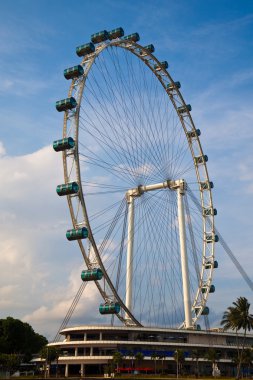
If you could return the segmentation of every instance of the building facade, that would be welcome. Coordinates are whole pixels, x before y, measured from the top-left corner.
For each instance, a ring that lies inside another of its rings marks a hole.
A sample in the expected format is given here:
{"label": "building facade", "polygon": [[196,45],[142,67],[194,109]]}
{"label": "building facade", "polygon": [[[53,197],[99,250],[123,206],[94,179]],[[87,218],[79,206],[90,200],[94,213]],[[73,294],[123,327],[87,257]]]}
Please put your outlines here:
{"label": "building facade", "polygon": [[[104,326],[92,326],[85,325],[74,327],[68,327],[60,332],[64,337],[63,341],[48,344],[57,348],[60,353],[58,360],[58,371],[67,377],[72,376],[81,376],[95,374],[102,374],[113,371],[113,356],[115,352],[121,352],[122,359],[118,366],[118,372],[133,373],[147,373],[154,372],[159,373],[176,374],[179,369],[179,364],[175,359],[175,353],[179,350],[184,352],[184,361],[181,366],[181,371],[188,374],[193,374],[197,371],[201,374],[211,375],[215,367],[224,375],[231,376],[235,375],[235,368],[234,359],[237,354],[237,343],[242,344],[243,338],[242,334],[237,337],[235,333],[228,333],[213,330],[207,331],[186,330],[138,327]],[[206,355],[210,349],[216,350],[216,358],[215,363],[207,360]],[[245,347],[249,348],[253,347],[253,335],[246,335]],[[138,352],[144,358],[138,361],[134,359]]]}

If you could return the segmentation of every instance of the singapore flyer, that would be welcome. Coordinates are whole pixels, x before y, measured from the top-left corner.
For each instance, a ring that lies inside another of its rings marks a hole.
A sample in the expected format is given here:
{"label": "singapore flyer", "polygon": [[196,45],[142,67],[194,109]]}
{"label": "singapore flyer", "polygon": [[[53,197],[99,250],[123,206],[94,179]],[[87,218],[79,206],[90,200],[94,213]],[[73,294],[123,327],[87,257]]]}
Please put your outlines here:
{"label": "singapore flyer", "polygon": [[58,195],[67,197],[72,223],[66,233],[67,240],[77,241],[84,260],[84,268],[80,276],[84,282],[94,281],[102,299],[96,310],[116,324],[119,319],[125,326],[157,326],[196,329],[200,316],[208,314],[208,297],[214,292],[213,273],[218,264],[215,258],[215,247],[218,237],[215,233],[214,218],[217,212],[213,205],[212,196],[213,183],[209,178],[207,167],[208,158],[202,148],[200,140],[201,132],[195,125],[191,113],[192,106],[183,98],[180,80],[171,78],[168,62],[155,56],[155,47],[151,44],[141,46],[139,33],[125,35],[124,30],[120,27],[108,32],[104,30],[91,36],[91,41],[75,48],[80,60],[64,70],[64,76],[70,83],[69,92],[56,103],[57,110],[64,113],[62,137],[54,141],[53,148],[58,152],[62,152],[64,172],[63,182],[56,187]]}

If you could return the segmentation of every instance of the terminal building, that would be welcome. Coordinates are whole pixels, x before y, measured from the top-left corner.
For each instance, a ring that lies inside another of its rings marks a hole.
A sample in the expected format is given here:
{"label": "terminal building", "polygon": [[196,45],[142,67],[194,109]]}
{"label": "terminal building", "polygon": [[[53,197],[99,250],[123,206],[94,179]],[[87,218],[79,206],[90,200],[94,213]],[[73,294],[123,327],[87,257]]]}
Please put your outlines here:
{"label": "terminal building", "polygon": [[[214,368],[222,375],[235,376],[236,367],[234,359],[237,355],[237,343],[241,344],[243,339],[243,333],[237,337],[235,333],[224,332],[219,329],[206,331],[155,328],[116,326],[100,326],[84,325],[62,329],[61,333],[64,337],[63,341],[48,344],[59,349],[60,355],[58,359],[58,371],[66,377],[96,375],[112,372],[113,356],[115,352],[121,352],[122,360],[118,365],[117,371],[121,373],[152,373],[177,374],[179,365],[175,358],[175,354],[179,349],[183,351],[185,358],[180,372],[187,374],[212,375]],[[250,349],[253,345],[253,335],[246,335],[245,347]],[[206,357],[210,349],[215,350],[216,354],[215,362],[208,361]],[[136,353],[141,353],[143,358],[138,361],[135,357]]]}

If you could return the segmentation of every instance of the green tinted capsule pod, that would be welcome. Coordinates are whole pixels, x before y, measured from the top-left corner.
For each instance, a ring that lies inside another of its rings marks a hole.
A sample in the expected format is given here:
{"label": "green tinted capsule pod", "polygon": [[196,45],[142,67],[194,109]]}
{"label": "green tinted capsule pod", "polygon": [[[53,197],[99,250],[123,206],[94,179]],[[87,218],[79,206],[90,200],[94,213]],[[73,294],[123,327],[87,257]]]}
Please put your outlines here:
{"label": "green tinted capsule pod", "polygon": [[68,137],[68,138],[61,139],[59,140],[55,140],[53,143],[53,148],[56,152],[61,151],[67,150],[69,149],[73,149],[75,145],[75,142],[73,138],[72,137]]}
{"label": "green tinted capsule pod", "polygon": [[181,84],[178,80],[177,82],[171,83],[170,82],[167,86],[167,90],[170,91],[174,90],[176,87],[177,89],[181,88]]}
{"label": "green tinted capsule pod", "polygon": [[219,239],[218,235],[214,234],[206,234],[206,241],[207,243],[218,242],[219,240]]}
{"label": "green tinted capsule pod", "polygon": [[83,67],[80,65],[76,65],[78,66],[71,67],[64,70],[64,76],[67,80],[79,77],[83,75],[84,71]]}
{"label": "green tinted capsule pod", "polygon": [[[209,308],[208,307],[204,307],[201,313],[201,315],[208,315],[209,313]],[[201,308],[197,307],[196,309],[195,307],[195,313],[198,314]]]}
{"label": "green tinted capsule pod", "polygon": [[93,53],[95,51],[95,47],[93,43],[89,42],[89,43],[84,44],[77,47],[76,49],[76,53],[79,57],[87,55]]}
{"label": "green tinted capsule pod", "polygon": [[213,182],[205,181],[207,182],[200,182],[200,189],[203,190],[208,190],[213,188],[214,186]]}
{"label": "green tinted capsule pod", "polygon": [[204,155],[200,156],[194,157],[195,162],[197,165],[202,164],[203,164],[208,161],[208,157],[207,155]]}
{"label": "green tinted capsule pod", "polygon": [[149,45],[144,46],[144,49],[148,50],[151,54],[152,53],[156,50],[155,49],[153,44],[149,44]]}
{"label": "green tinted capsule pod", "polygon": [[216,216],[217,214],[217,209],[209,207],[210,208],[204,208],[203,211],[203,216],[212,216],[210,215]]}
{"label": "green tinted capsule pod", "polygon": [[77,105],[77,103],[74,97],[70,97],[70,98],[63,99],[59,101],[57,101],[55,106],[56,106],[57,111],[60,112],[70,110],[76,107]]}
{"label": "green tinted capsule pod", "polygon": [[[209,293],[214,293],[215,291],[215,286],[213,285],[211,285],[209,289]],[[206,293],[208,289],[208,287],[202,287],[201,291],[203,292],[201,293]]]}
{"label": "green tinted capsule pod", "polygon": [[207,261],[205,265],[205,269],[211,269],[213,265],[213,269],[214,268],[217,269],[218,267],[218,261],[215,260],[212,265],[212,262],[211,261]]}
{"label": "green tinted capsule pod", "polygon": [[132,41],[136,42],[140,40],[140,37],[138,33],[134,33],[129,35],[128,35],[121,38],[124,41]]}
{"label": "green tinted capsule pod", "polygon": [[178,112],[181,114],[186,113],[188,110],[189,112],[193,109],[192,108],[190,104],[185,105],[187,106],[181,106],[177,108]]}
{"label": "green tinted capsule pod", "polygon": [[163,69],[167,69],[169,66],[167,61],[163,61],[158,64],[155,64],[154,67],[155,70],[158,71],[159,71]]}
{"label": "green tinted capsule pod", "polygon": [[74,194],[78,193],[79,189],[79,185],[75,182],[70,182],[72,183],[62,184],[57,186],[56,191],[59,196],[62,196]]}
{"label": "green tinted capsule pod", "polygon": [[100,314],[118,314],[120,311],[120,304],[118,303],[107,303],[103,304],[100,304],[99,310]]}
{"label": "green tinted capsule pod", "polygon": [[109,41],[110,40],[114,40],[112,39],[120,38],[124,36],[124,32],[123,28],[119,27],[120,28],[113,29],[112,31],[108,32]]}
{"label": "green tinted capsule pod", "polygon": [[83,228],[73,229],[67,230],[66,235],[66,236],[69,241],[81,239],[86,239],[88,236],[88,231],[86,227],[81,227]]}
{"label": "green tinted capsule pod", "polygon": [[101,31],[97,33],[95,33],[91,35],[91,40],[93,44],[95,44],[105,41],[109,38],[109,35],[107,31],[106,30],[102,30],[104,31]]}
{"label": "green tinted capsule pod", "polygon": [[84,281],[94,281],[101,280],[103,276],[103,273],[101,269],[99,268],[94,268],[96,269],[87,270],[83,270],[81,273],[81,279]]}
{"label": "green tinted capsule pod", "polygon": [[187,132],[188,137],[191,138],[196,138],[196,137],[201,135],[201,131],[198,129],[194,130],[192,130]]}

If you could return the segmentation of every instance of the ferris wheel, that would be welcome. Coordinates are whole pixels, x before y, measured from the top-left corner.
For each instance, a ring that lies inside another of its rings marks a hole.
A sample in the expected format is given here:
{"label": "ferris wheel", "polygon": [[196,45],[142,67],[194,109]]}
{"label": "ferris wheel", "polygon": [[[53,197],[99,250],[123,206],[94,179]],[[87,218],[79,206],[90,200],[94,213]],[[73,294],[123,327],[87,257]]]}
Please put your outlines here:
{"label": "ferris wheel", "polygon": [[64,70],[65,79],[71,80],[68,97],[56,102],[56,109],[64,112],[63,137],[53,143],[54,150],[63,152],[64,183],[57,186],[57,194],[66,196],[73,225],[66,233],[67,240],[77,240],[86,266],[80,275],[83,281],[94,281],[103,299],[98,309],[101,314],[115,315],[126,325],[196,328],[198,319],[209,312],[207,301],[209,294],[216,290],[212,282],[214,269],[219,266],[215,258],[215,244],[218,240],[214,227],[214,217],[217,212],[213,207],[211,190],[214,184],[209,180],[207,168],[207,157],[203,152],[200,141],[200,130],[196,129],[190,112],[192,107],[185,102],[180,91],[181,83],[174,81],[168,71],[168,61],[160,61],[154,56],[154,45],[140,46],[138,32],[125,36],[122,27],[108,32],[104,30],[91,36],[91,41],[76,48],[76,53],[82,59],[79,64]]}

